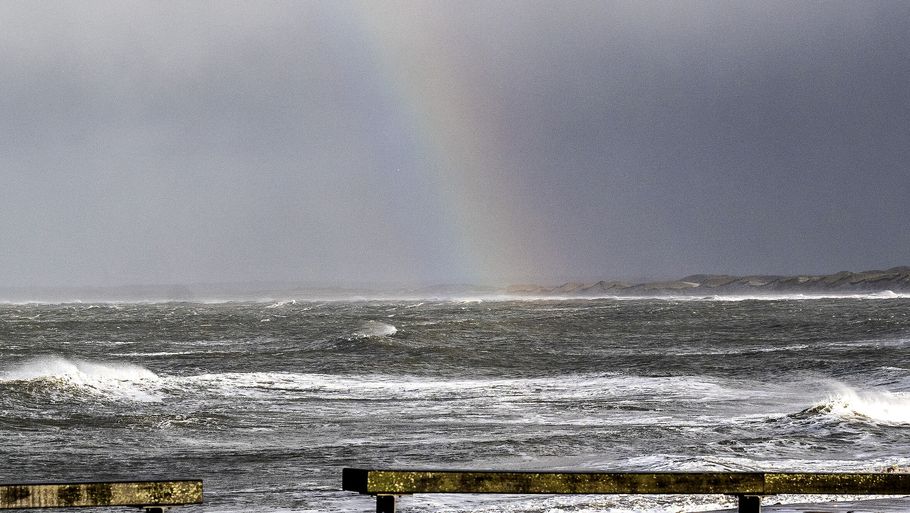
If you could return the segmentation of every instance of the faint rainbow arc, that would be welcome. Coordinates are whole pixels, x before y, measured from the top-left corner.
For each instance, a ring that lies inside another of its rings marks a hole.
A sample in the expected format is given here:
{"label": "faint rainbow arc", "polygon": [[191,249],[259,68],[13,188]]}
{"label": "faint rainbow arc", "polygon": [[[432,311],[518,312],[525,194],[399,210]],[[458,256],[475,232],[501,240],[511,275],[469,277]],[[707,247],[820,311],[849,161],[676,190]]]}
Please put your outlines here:
{"label": "faint rainbow arc", "polygon": [[[528,219],[521,215],[520,198],[514,192],[520,184],[503,182],[517,174],[505,171],[509,165],[500,153],[495,140],[481,140],[476,125],[481,118],[476,111],[478,104],[464,86],[464,80],[454,73],[455,66],[448,50],[427,32],[429,27],[408,27],[409,43],[416,38],[421,43],[409,51],[394,27],[403,19],[380,4],[369,10],[370,4],[358,4],[354,15],[370,45],[374,57],[407,121],[411,134],[431,159],[424,171],[432,173],[443,213],[449,221],[447,235],[458,242],[458,273],[480,283],[501,284],[522,266],[529,248],[521,222]],[[432,59],[420,59],[420,52],[436,57]],[[411,20],[419,24],[419,15]]]}

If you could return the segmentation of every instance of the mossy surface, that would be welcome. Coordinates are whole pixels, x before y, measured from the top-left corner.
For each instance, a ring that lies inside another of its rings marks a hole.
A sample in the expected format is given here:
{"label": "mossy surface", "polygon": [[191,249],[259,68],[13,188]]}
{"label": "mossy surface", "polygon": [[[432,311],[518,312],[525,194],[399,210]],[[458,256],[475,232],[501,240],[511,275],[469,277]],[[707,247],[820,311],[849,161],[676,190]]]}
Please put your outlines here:
{"label": "mossy surface", "polygon": [[182,481],[87,483],[35,484],[0,485],[0,509],[15,509],[86,506],[159,506],[193,504],[202,503],[202,481]]}
{"label": "mossy surface", "polygon": [[751,473],[725,472],[632,472],[532,472],[420,471],[370,470],[345,469],[343,489],[370,494],[463,493],[539,494],[715,494],[748,495],[799,494],[903,495],[910,493],[910,474],[886,473]]}

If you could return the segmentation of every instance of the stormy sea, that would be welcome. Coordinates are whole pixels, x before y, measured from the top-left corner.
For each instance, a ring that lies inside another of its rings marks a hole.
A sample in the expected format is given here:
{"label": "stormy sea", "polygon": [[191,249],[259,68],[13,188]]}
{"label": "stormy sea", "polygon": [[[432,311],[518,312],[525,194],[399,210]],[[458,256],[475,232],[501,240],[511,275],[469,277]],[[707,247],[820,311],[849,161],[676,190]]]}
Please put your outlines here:
{"label": "stormy sea", "polygon": [[[113,303],[1,304],[0,314],[0,483],[25,482],[203,478],[206,503],[175,510],[188,512],[367,512],[375,509],[372,498],[340,490],[343,467],[680,471],[692,470],[901,471],[910,466],[910,297],[876,294],[856,297],[519,299],[505,298],[244,301]],[[733,507],[733,500],[723,496],[508,496],[416,495],[399,501],[400,512],[628,512],[715,511]],[[830,511],[832,496],[767,497],[768,511]],[[910,499],[841,497],[852,511],[910,511]],[[813,503],[812,510],[772,504]]]}

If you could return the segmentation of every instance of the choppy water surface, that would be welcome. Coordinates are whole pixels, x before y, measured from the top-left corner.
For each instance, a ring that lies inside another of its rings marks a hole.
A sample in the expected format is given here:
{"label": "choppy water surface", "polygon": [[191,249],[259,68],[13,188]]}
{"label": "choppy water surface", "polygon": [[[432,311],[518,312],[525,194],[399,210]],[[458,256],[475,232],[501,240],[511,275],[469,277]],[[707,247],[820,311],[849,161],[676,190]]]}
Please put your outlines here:
{"label": "choppy water surface", "polygon": [[[371,511],[372,499],[339,491],[342,466],[533,469],[877,471],[910,463],[910,298],[827,299],[721,300],[413,301],[0,305],[0,482],[195,477],[205,479],[206,505],[182,511]],[[692,511],[729,505],[723,497],[535,497],[417,496],[402,500],[400,511]]]}

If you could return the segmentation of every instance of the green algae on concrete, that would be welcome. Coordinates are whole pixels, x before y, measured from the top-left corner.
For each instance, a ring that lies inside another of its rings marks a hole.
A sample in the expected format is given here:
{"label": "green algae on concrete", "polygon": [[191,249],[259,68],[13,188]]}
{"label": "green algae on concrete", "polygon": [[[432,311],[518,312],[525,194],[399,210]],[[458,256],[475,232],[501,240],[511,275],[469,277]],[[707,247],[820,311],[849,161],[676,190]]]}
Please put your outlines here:
{"label": "green algae on concrete", "polygon": [[765,478],[765,494],[839,494],[862,495],[903,495],[910,494],[910,474],[906,473],[766,473]]}
{"label": "green algae on concrete", "polygon": [[422,493],[491,493],[514,494],[713,494],[746,495],[802,494],[898,495],[910,494],[910,474],[890,473],[772,473],[750,472],[550,472],[385,470],[343,469],[343,489],[373,495],[400,495]]}
{"label": "green algae on concrete", "polygon": [[202,494],[203,486],[201,480],[178,480],[173,481],[104,482],[94,483],[28,484],[0,484],[0,509],[12,509],[90,506],[173,506],[202,503]]}

